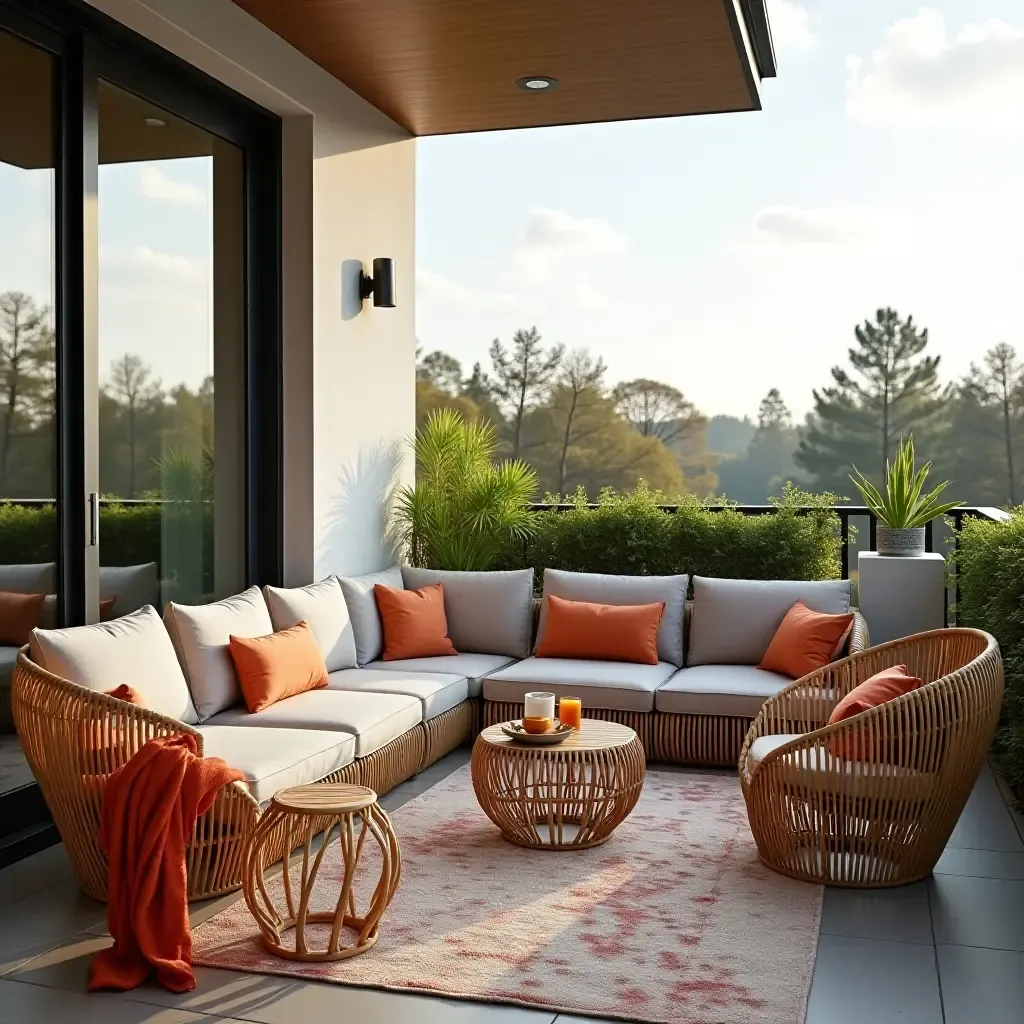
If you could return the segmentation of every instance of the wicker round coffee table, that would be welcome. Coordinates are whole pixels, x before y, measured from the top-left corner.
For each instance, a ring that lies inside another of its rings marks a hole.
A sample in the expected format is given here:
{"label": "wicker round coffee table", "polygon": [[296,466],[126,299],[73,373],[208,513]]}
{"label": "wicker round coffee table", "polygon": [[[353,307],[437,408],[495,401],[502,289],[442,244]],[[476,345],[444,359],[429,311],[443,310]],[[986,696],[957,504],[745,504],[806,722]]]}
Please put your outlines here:
{"label": "wicker round coffee table", "polygon": [[[256,826],[243,869],[244,900],[260,928],[263,944],[271,953],[288,959],[329,963],[356,955],[370,949],[377,941],[380,919],[397,889],[402,869],[399,843],[386,813],[379,807],[375,791],[361,786],[325,783],[302,786],[278,792]],[[381,865],[379,878],[364,914],[358,913],[354,882],[367,839],[379,846]],[[266,867],[284,856],[286,866],[291,853],[298,849],[303,850],[298,885],[287,870],[282,873],[282,898],[278,906],[263,878]],[[334,909],[325,913],[308,909],[316,885],[337,885],[340,890]],[[317,875],[336,828],[341,861],[337,875],[319,882]],[[306,926],[330,924],[329,938],[312,949]],[[319,851],[312,848],[313,836],[323,831],[326,835]],[[344,943],[345,928],[356,933],[354,942]],[[285,943],[284,935],[293,932],[293,942]]]}
{"label": "wicker round coffee table", "polygon": [[509,841],[525,847],[548,850],[579,850],[603,844],[634,808],[643,787],[646,765],[643,748],[634,730],[616,723],[584,719],[580,730],[556,746],[526,746],[504,735],[499,724],[481,731],[473,747],[471,767],[474,790],[481,807]]}

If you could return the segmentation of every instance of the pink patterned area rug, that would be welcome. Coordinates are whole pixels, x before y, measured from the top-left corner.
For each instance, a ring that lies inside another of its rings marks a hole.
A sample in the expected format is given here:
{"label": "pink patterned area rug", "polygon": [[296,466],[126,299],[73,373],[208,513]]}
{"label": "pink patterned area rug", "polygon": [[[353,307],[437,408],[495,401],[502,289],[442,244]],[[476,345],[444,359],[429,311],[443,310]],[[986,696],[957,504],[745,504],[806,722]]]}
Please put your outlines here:
{"label": "pink patterned area rug", "polygon": [[[279,959],[265,950],[242,899],[195,930],[193,939],[196,964],[305,979],[519,1005],[590,1016],[672,1024],[802,1024],[804,1018],[820,924],[822,889],[772,873],[758,861],[735,776],[649,772],[639,805],[605,845],[587,851],[531,851],[506,843],[476,803],[467,766],[395,812],[392,819],[404,853],[400,889],[383,919],[378,945],[363,955],[333,964],[310,964]],[[314,909],[333,910],[339,861],[335,842],[320,870]],[[376,864],[368,860],[359,873],[367,894]],[[280,894],[280,876],[271,883]]]}

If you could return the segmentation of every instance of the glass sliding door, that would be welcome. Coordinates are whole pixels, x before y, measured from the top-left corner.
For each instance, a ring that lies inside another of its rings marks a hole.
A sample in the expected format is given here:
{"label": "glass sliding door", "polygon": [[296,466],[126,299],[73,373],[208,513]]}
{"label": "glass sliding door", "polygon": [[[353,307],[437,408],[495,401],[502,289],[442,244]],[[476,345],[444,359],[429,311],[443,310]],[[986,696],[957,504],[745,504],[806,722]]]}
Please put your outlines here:
{"label": "glass sliding door", "polygon": [[126,90],[102,80],[98,83],[98,432],[100,496],[99,533],[99,592],[101,617],[118,617],[148,603],[160,609],[167,601],[200,604],[241,590],[246,584],[245,444],[246,344],[245,160],[239,147]]}
{"label": "glass sliding door", "polygon": [[55,305],[55,206],[54,57],[0,29],[0,797],[33,781],[13,733],[10,705],[10,679],[19,647],[27,642],[30,629],[38,625],[54,625],[57,617],[58,554]]}

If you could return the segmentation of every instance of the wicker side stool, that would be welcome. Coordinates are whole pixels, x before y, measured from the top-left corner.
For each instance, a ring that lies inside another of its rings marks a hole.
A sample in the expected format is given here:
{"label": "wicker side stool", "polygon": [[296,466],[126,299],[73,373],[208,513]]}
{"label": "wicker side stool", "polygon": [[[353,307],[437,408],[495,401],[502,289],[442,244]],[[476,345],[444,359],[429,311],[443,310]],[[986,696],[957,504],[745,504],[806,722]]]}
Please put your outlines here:
{"label": "wicker side stool", "polygon": [[[301,786],[279,792],[259,821],[246,857],[243,876],[244,898],[261,931],[262,942],[270,952],[283,958],[311,962],[333,962],[363,953],[377,942],[381,916],[389,905],[400,881],[401,859],[398,841],[386,812],[378,806],[376,792],[363,786],[330,783]],[[316,912],[309,909],[320,866],[332,841],[332,829],[337,826],[342,865],[341,888],[334,911]],[[368,836],[378,845],[381,855],[381,873],[364,915],[356,907],[355,878]],[[284,907],[277,907],[264,881],[265,867],[279,859],[283,848],[285,857],[282,878]],[[331,924],[331,932],[324,948],[309,948],[306,929],[309,924]],[[291,853],[302,848],[301,881],[294,887],[288,866]],[[314,834],[327,826],[321,847],[315,854],[311,848]],[[343,944],[343,928],[357,931],[355,942]],[[286,944],[284,935],[291,930],[294,934],[293,944]]]}

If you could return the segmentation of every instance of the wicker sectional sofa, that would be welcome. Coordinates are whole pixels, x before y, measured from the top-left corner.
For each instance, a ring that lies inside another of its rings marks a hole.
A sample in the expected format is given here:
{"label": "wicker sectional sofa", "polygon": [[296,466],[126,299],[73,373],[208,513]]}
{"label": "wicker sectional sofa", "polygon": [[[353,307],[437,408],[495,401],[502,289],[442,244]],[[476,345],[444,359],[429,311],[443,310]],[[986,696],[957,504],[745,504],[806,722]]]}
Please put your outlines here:
{"label": "wicker sectional sofa", "polygon": [[[155,735],[193,734],[202,754],[220,756],[244,773],[247,781],[227,787],[197,826],[188,854],[189,898],[203,898],[238,888],[245,844],[265,803],[282,788],[318,781],[358,781],[383,793],[475,736],[482,725],[519,715],[524,692],[542,688],[583,697],[584,716],[623,722],[635,728],[650,759],[735,767],[747,728],[764,702],[792,681],[755,668],[785,612],[798,598],[819,611],[847,611],[851,602],[848,582],[769,582],[694,579],[692,604],[687,605],[688,577],[626,577],[546,571],[544,592],[620,605],[665,600],[657,666],[536,658],[532,653],[545,616],[534,596],[533,571],[459,573],[394,567],[368,576],[325,580],[301,589],[259,588],[198,608],[169,604],[162,619],[150,605],[97,626],[35,631],[30,646],[19,653],[12,683],[13,714],[22,744],[86,893],[104,899],[107,866],[96,841],[105,778]],[[325,656],[329,687],[298,694],[251,715],[244,706],[227,649],[229,635],[258,636],[307,620]],[[459,655],[386,662],[373,585],[413,588],[443,582],[449,633]],[[139,689],[147,707],[138,707],[105,694],[122,682]],[[866,632],[858,615],[848,645],[852,651],[867,646]]]}

